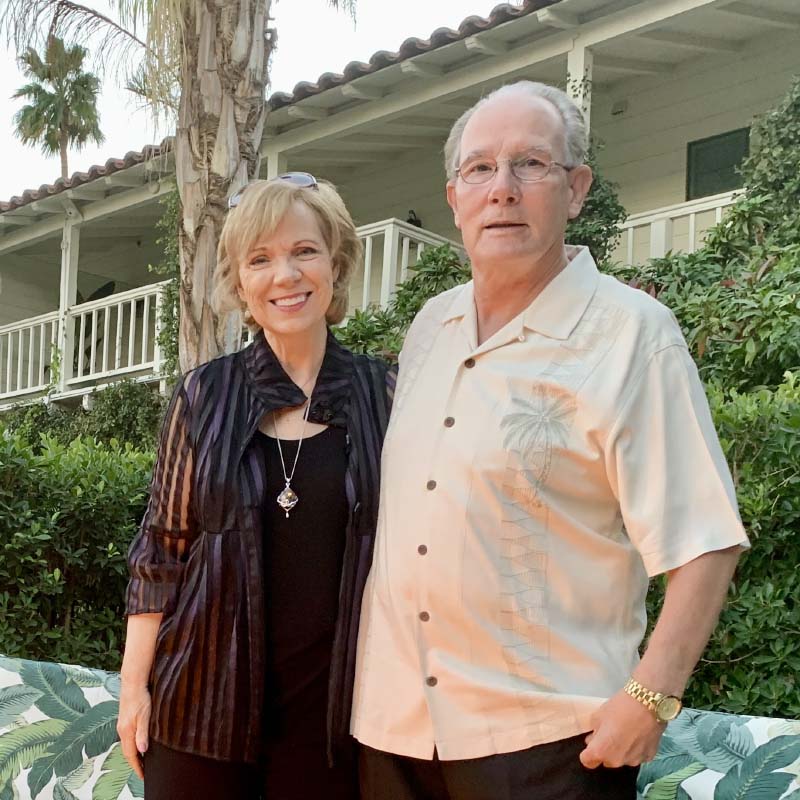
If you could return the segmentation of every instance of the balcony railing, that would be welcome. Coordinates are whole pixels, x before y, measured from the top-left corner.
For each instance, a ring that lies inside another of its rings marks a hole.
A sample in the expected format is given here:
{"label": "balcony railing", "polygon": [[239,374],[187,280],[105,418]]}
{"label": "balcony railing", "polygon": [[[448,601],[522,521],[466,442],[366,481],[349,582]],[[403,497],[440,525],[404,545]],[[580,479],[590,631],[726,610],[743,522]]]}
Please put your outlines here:
{"label": "balcony railing", "polygon": [[144,371],[158,373],[160,366],[160,356],[158,341],[161,294],[166,281],[131,290],[71,307],[67,313],[67,330],[74,343],[74,357],[65,382],[70,387],[90,381],[94,382],[110,378]]}
{"label": "balcony railing", "polygon": [[350,292],[350,311],[366,308],[370,304],[386,306],[396,285],[405,280],[425,248],[449,244],[460,253],[463,249],[460,244],[441,236],[409,224],[398,219],[388,219],[358,227],[358,234],[364,244],[364,258],[362,271],[353,277]]}
{"label": "balcony railing", "polygon": [[52,312],[0,327],[0,398],[11,398],[44,390],[52,380],[52,358],[57,343],[58,327],[58,312]]}
{"label": "balcony railing", "polygon": [[651,258],[660,258],[670,251],[692,252],[700,246],[706,232],[721,221],[724,211],[736,200],[737,192],[728,192],[632,215],[621,225],[622,233],[615,255],[616,259],[629,265],[640,264]]}

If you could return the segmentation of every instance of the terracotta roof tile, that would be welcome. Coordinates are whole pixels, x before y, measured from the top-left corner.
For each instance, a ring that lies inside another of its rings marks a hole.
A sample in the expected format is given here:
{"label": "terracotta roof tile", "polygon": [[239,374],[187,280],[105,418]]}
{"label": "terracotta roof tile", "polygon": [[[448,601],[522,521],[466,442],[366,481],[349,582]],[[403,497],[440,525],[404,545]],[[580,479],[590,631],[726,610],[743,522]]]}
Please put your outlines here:
{"label": "terracotta roof tile", "polygon": [[405,40],[396,52],[381,50],[374,53],[368,63],[356,61],[348,63],[341,74],[327,72],[319,76],[316,82],[303,81],[297,84],[291,93],[277,92],[269,97],[268,104],[271,110],[279,109],[314,95],[413,57],[461,40],[546,7],[557,4],[561,0],[526,0],[520,5],[500,4],[491,11],[488,17],[473,15],[463,20],[457,29],[442,27],[433,31],[427,39],[412,37]]}

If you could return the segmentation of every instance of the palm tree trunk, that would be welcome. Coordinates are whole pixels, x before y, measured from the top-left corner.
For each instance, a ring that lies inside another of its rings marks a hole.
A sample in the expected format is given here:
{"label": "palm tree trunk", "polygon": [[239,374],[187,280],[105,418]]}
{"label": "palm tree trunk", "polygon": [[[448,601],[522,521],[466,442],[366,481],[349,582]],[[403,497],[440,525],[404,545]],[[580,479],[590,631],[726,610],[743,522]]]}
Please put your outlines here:
{"label": "palm tree trunk", "polygon": [[68,138],[66,133],[61,132],[59,139],[59,144],[61,168],[61,177],[66,181],[68,178]]}
{"label": "palm tree trunk", "polygon": [[[271,0],[238,0],[236,11],[205,0],[188,0],[184,16],[185,46],[181,77],[182,87],[175,147],[177,179],[182,207],[182,222],[179,232],[179,254],[181,267],[179,357],[182,373],[238,345],[239,319],[217,317],[209,305],[217,246],[226,211],[228,195],[258,174],[259,152],[266,110],[265,95],[271,42],[266,34]],[[223,59],[219,47],[230,48],[230,70],[220,71],[217,66]]]}

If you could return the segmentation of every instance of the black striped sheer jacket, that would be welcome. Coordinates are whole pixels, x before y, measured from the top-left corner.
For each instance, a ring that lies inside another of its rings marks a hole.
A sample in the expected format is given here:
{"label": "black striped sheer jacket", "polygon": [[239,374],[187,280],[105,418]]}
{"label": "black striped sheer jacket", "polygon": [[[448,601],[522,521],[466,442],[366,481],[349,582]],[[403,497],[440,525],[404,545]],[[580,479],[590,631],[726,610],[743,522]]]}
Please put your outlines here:
{"label": "black striped sheer jacket", "polygon": [[[186,374],[176,387],[164,421],[147,510],[129,553],[128,614],[163,612],[151,677],[152,706],[151,737],[173,749],[224,760],[257,763],[261,752],[265,652],[262,502],[265,484],[265,467],[262,450],[251,442],[263,416],[273,409],[302,404],[305,396],[284,371],[261,332],[252,344],[236,354],[220,357]],[[336,752],[348,739],[361,597],[371,562],[377,518],[380,456],[397,373],[383,362],[348,352],[330,334],[308,415],[311,421],[346,428],[348,448],[346,483],[349,516],[329,688],[328,715],[329,750]],[[311,585],[297,591],[315,591]]]}

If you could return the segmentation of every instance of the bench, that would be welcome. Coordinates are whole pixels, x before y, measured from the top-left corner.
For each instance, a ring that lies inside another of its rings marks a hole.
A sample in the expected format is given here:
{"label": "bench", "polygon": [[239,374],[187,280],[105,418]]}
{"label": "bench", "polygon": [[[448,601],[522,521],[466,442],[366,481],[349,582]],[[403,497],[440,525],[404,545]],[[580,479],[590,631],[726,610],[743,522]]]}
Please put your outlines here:
{"label": "bench", "polygon": [[[144,797],[143,786],[122,756],[115,729],[119,694],[119,674],[79,667],[0,657],[0,800],[127,800]],[[639,778],[639,797],[648,800],[800,800],[800,721],[738,716],[687,709],[666,730],[657,759],[641,768]]]}

